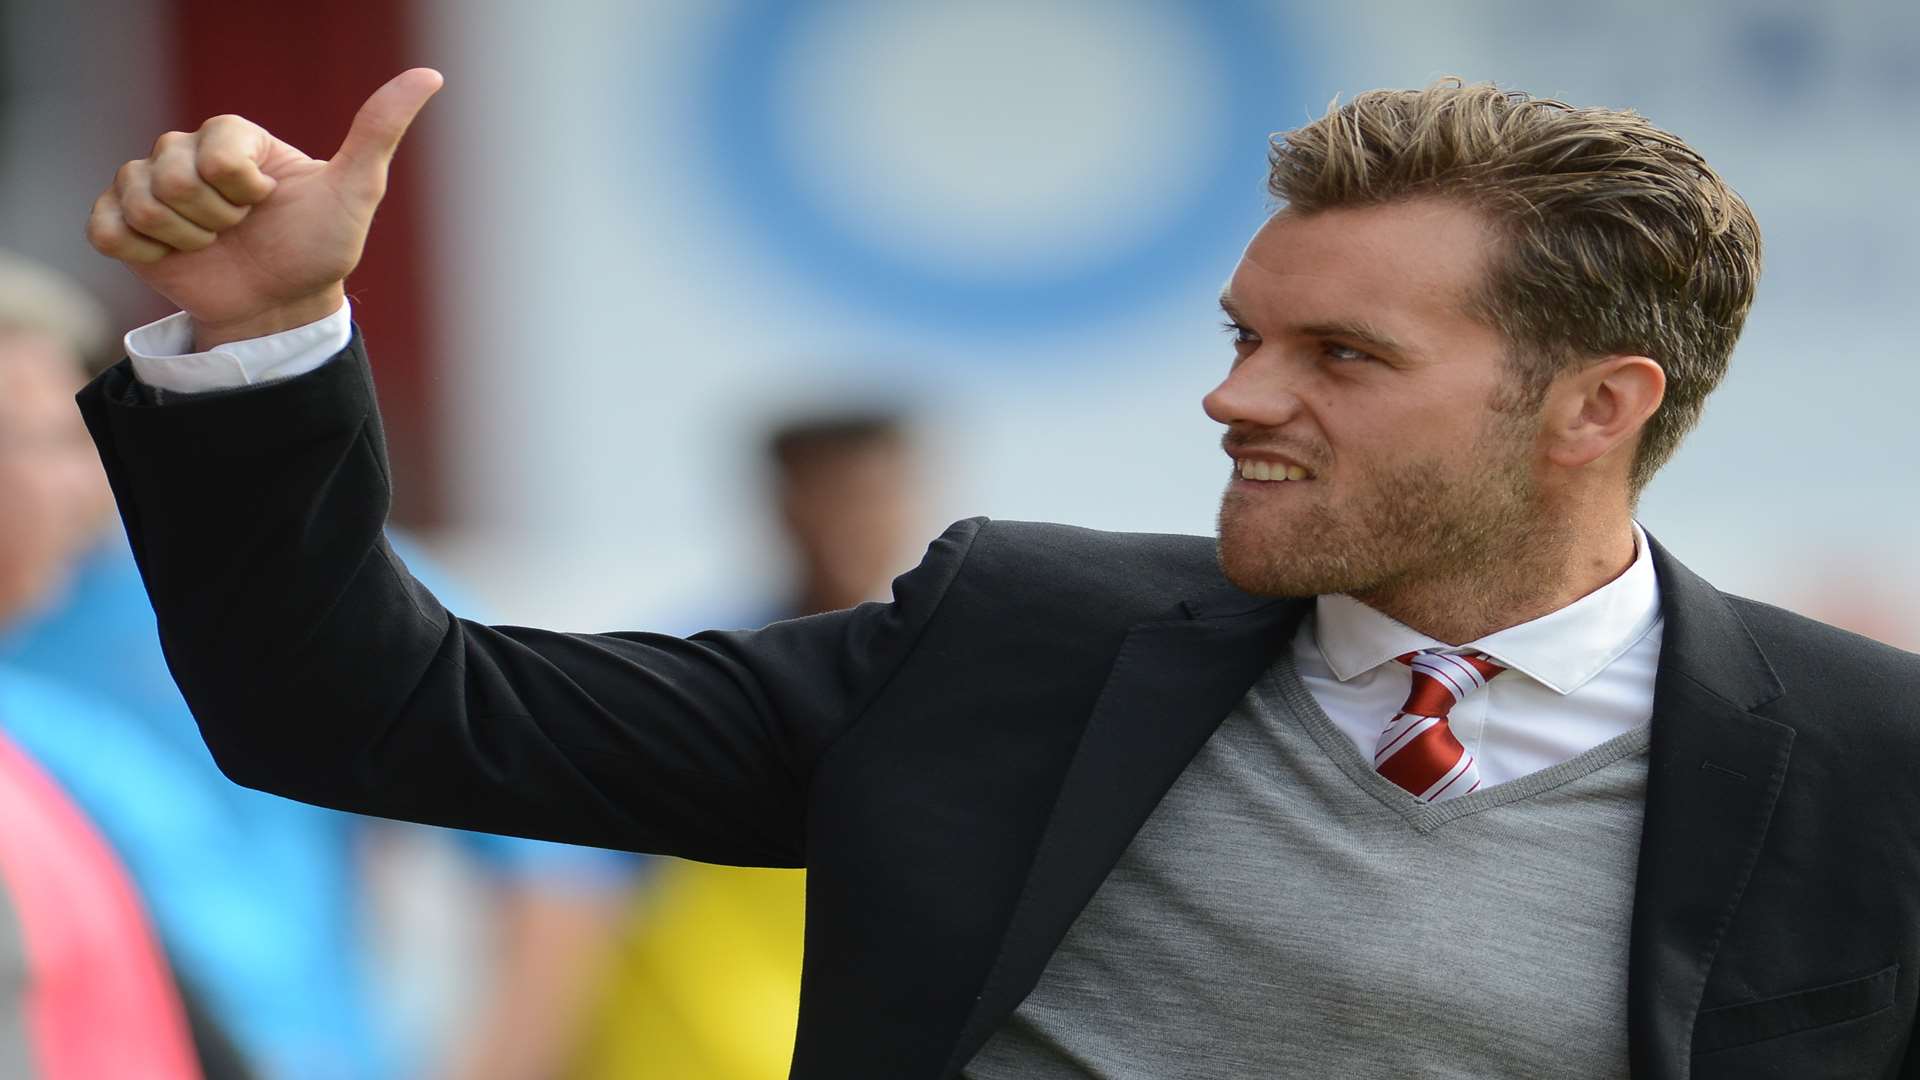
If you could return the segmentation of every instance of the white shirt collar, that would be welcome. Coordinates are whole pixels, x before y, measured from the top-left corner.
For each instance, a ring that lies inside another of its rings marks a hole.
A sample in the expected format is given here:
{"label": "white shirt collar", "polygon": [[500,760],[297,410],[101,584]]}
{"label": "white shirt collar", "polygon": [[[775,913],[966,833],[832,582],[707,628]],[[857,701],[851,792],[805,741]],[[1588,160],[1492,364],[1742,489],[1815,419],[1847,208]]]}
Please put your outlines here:
{"label": "white shirt collar", "polygon": [[[1625,572],[1593,592],[1564,607],[1533,620],[1495,632],[1460,648],[1481,652],[1564,695],[1574,692],[1616,660],[1660,622],[1660,595],[1647,537],[1635,522],[1636,559]],[[1322,595],[1316,600],[1314,634],[1321,653],[1335,676],[1343,683],[1411,651],[1451,648],[1345,595]]]}

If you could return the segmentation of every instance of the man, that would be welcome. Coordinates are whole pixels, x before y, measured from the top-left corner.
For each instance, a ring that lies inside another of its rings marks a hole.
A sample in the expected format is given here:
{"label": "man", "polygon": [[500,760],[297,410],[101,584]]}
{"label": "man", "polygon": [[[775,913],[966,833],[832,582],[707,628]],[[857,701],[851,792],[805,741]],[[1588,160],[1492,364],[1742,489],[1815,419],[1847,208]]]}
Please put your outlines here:
{"label": "man", "polygon": [[[1236,358],[1206,402],[1235,464],[1217,541],[973,520],[948,529],[886,604],[687,640],[654,635],[571,635],[460,622],[417,587],[379,539],[389,494],[364,351],[347,327],[343,291],[403,129],[441,81],[421,68],[375,92],[332,161],[316,162],[235,117],[167,136],[96,202],[90,237],[185,309],[170,323],[129,336],[135,356],[82,394],[188,695],[222,764],[241,782],[363,811],[728,862],[808,867],[806,961],[794,1076],[1920,1076],[1909,1046],[1919,988],[1914,701],[1920,660],[1787,613],[1716,592],[1638,530],[1630,509],[1718,383],[1753,295],[1760,240],[1749,210],[1691,148],[1636,116],[1457,84],[1363,95],[1275,143],[1270,186],[1286,204],[1252,239],[1226,291]],[[285,710],[271,727],[254,722],[260,700]]]}

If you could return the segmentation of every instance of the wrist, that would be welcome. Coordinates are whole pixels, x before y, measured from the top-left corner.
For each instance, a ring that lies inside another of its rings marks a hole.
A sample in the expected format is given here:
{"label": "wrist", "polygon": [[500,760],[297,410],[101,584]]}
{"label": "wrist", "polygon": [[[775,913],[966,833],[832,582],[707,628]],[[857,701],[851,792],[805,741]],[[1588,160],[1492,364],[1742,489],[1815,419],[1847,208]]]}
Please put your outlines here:
{"label": "wrist", "polygon": [[263,337],[308,325],[335,313],[345,302],[344,284],[336,284],[320,292],[239,319],[216,323],[205,322],[195,317],[193,321],[194,351],[203,352],[231,342]]}

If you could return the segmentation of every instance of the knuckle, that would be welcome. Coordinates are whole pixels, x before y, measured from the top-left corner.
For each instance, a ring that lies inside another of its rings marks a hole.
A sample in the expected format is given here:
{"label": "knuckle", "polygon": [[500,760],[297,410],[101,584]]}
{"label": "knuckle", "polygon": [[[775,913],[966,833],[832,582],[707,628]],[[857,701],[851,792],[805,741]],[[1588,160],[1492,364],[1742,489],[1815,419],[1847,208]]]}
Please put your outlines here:
{"label": "knuckle", "polygon": [[121,165],[115,174],[113,186],[114,190],[124,192],[136,185],[144,170],[144,162],[138,161],[127,161]]}
{"label": "knuckle", "polygon": [[199,175],[208,181],[229,182],[246,178],[250,162],[239,154],[225,150],[205,151],[196,162]]}
{"label": "knuckle", "polygon": [[171,130],[162,133],[154,142],[152,156],[157,158],[178,145],[183,141],[192,138],[187,134],[179,131]]}
{"label": "knuckle", "polygon": [[202,187],[196,175],[178,170],[154,170],[148,187],[159,200],[171,204],[188,201],[200,193]]}
{"label": "knuckle", "polygon": [[151,197],[136,192],[122,201],[121,214],[126,223],[133,228],[142,232],[149,232],[163,227],[171,221],[171,216],[165,207]]}
{"label": "knuckle", "polygon": [[248,209],[244,207],[236,208],[219,198],[211,198],[206,200],[197,208],[195,220],[201,227],[213,232],[223,231],[237,225],[245,218]]}
{"label": "knuckle", "polygon": [[87,222],[86,233],[89,243],[102,254],[116,258],[125,258],[139,245],[117,213],[97,209]]}
{"label": "knuckle", "polygon": [[86,222],[85,234],[90,246],[103,253],[111,254],[109,248],[117,238],[115,230],[104,220],[101,211],[97,207]]}
{"label": "knuckle", "polygon": [[203,122],[199,130],[205,132],[213,129],[237,126],[250,126],[251,122],[235,114],[225,113],[210,117]]}

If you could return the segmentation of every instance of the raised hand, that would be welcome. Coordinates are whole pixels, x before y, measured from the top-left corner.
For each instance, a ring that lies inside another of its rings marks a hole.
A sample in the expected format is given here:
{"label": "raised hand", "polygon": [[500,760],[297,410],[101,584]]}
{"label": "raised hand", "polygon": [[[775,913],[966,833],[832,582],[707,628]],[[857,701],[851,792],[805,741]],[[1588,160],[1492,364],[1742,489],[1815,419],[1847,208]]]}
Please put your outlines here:
{"label": "raised hand", "polygon": [[87,230],[90,243],[101,253],[125,262],[135,274],[193,318],[197,349],[296,327],[333,313],[344,299],[344,279],[358,264],[374,212],[385,193],[389,163],[410,123],[444,80],[434,70],[416,67],[397,76],[372,94],[359,110],[344,141],[330,160],[315,160],[244,118],[229,115],[210,118],[194,133],[169,132],[159,137],[149,158],[127,162],[94,205]]}

